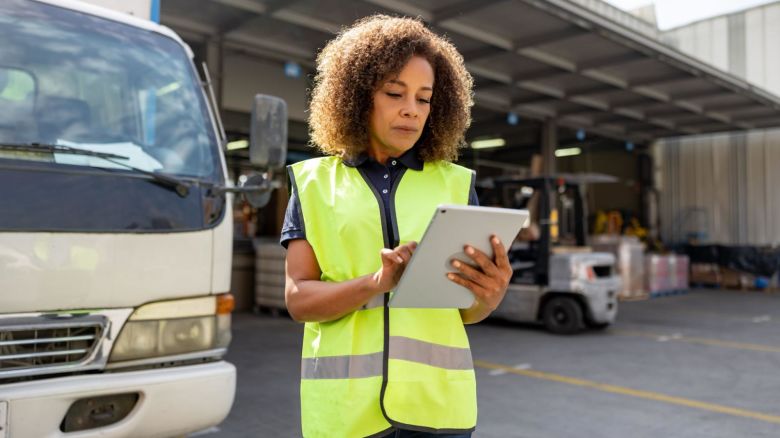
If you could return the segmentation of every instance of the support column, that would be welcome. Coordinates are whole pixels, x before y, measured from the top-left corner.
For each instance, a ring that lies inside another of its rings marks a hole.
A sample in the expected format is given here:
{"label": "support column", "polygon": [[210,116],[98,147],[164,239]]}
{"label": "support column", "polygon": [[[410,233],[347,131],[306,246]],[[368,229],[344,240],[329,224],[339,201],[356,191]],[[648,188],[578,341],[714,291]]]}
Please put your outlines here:
{"label": "support column", "polygon": [[553,119],[548,119],[543,122],[541,144],[541,154],[543,158],[542,167],[544,176],[552,176],[556,171],[555,158],[555,151],[558,145],[557,130],[557,125]]}

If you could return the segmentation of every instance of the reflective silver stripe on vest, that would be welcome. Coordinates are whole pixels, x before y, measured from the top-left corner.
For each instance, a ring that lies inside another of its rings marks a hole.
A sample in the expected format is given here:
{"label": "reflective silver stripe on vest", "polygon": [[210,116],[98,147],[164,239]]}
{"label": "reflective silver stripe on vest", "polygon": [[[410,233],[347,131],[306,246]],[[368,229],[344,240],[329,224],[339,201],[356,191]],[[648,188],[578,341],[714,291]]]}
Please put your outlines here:
{"label": "reflective silver stripe on vest", "polygon": [[391,336],[389,342],[389,358],[421,363],[441,368],[456,370],[469,370],[473,369],[473,363],[471,353],[469,348],[462,348],[445,346],[400,336]]}
{"label": "reflective silver stripe on vest", "polygon": [[[451,370],[473,370],[473,364],[470,349],[444,346],[410,338],[397,336],[391,336],[389,358],[414,362]],[[373,354],[336,356],[313,358],[302,358],[301,373],[302,379],[347,379],[383,376],[383,352],[371,353]]]}
{"label": "reflective silver stripe on vest", "polygon": [[365,310],[384,306],[384,294],[378,294],[371,298],[371,300],[361,307],[361,310]]}
{"label": "reflective silver stripe on vest", "polygon": [[371,353],[373,354],[359,355],[336,356],[313,358],[302,358],[301,367],[301,375],[302,379],[336,379],[359,378],[382,376],[383,368],[383,352]]}

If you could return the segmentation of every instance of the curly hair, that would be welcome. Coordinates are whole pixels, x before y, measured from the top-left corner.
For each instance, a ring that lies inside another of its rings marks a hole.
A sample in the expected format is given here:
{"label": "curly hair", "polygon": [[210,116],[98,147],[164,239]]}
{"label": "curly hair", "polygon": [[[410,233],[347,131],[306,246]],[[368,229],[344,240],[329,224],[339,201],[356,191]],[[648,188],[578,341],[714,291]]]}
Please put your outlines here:
{"label": "curly hair", "polygon": [[419,157],[424,161],[457,160],[458,149],[465,145],[464,135],[471,122],[471,108],[473,104],[473,79],[466,69],[462,57],[450,42],[428,30],[420,19],[392,17],[385,15],[374,15],[357,20],[353,25],[344,29],[324,47],[317,57],[317,68],[311,97],[309,123],[311,142],[325,154],[353,158],[365,150],[369,143],[368,127],[374,92],[387,80],[398,74],[412,56],[421,56],[431,64],[435,77],[429,116],[417,145]]}

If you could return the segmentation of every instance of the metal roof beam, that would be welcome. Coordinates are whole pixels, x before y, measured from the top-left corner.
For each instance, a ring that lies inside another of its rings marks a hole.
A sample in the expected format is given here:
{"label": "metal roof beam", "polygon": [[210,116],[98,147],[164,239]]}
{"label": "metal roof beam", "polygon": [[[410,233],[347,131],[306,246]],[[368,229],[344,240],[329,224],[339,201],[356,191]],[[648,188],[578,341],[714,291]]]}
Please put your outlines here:
{"label": "metal roof beam", "polygon": [[461,52],[462,56],[466,61],[473,62],[477,60],[493,56],[503,53],[506,53],[506,51],[500,48],[493,46],[484,46],[478,48],[465,51]]}
{"label": "metal roof beam", "polygon": [[261,15],[266,13],[267,9],[265,5],[251,0],[211,0],[212,2],[227,6],[244,11],[253,13],[257,15]]}
{"label": "metal roof beam", "polygon": [[430,20],[433,24],[468,14],[476,10],[484,8],[498,2],[509,1],[507,0],[465,0],[431,11],[432,19]]}
{"label": "metal roof beam", "polygon": [[411,16],[419,16],[424,20],[428,22],[433,22],[433,14],[430,10],[398,0],[364,0],[365,2]]}
{"label": "metal roof beam", "polygon": [[597,58],[581,62],[577,64],[577,69],[581,71],[593,69],[598,69],[620,65],[644,59],[646,59],[646,56],[635,53],[628,53],[626,54]]}
{"label": "metal roof beam", "polygon": [[747,125],[751,127],[756,127],[777,126],[780,122],[780,116],[776,116],[768,117],[763,119],[759,119],[751,120]]}
{"label": "metal roof beam", "polygon": [[641,87],[654,87],[689,79],[693,79],[693,77],[684,75],[682,72],[674,72],[659,76],[651,77],[629,82],[629,86],[632,88]]}
{"label": "metal roof beam", "polygon": [[756,102],[745,102],[735,103],[731,102],[733,103],[707,105],[703,105],[704,111],[732,111],[739,110],[757,107],[761,105]]}
{"label": "metal roof beam", "polygon": [[342,27],[338,24],[334,23],[314,17],[310,15],[293,11],[288,9],[282,9],[273,13],[272,17],[288,23],[297,25],[314,30],[329,34],[336,34]]}
{"label": "metal roof beam", "polygon": [[597,94],[616,90],[613,86],[602,84],[597,85],[592,85],[585,87],[583,87],[566,92],[567,96],[572,97],[588,97],[588,95]]}
{"label": "metal roof beam", "polygon": [[271,14],[277,11],[291,6],[301,0],[266,0],[265,5],[266,13]]}
{"label": "metal roof beam", "polygon": [[218,35],[219,29],[215,26],[209,24],[198,22],[186,18],[164,15],[164,23],[177,29],[181,29],[190,32],[203,35],[214,36]]}
{"label": "metal roof beam", "polygon": [[237,31],[242,27],[254,20],[258,18],[261,15],[251,14],[245,14],[233,20],[231,20],[219,26],[218,32],[220,36],[226,36]]}
{"label": "metal roof beam", "polygon": [[678,93],[675,93],[670,96],[672,100],[678,101],[681,100],[688,100],[721,95],[727,93],[727,90],[719,89],[714,90],[696,90]]}
{"label": "metal roof beam", "polygon": [[212,2],[250,13],[251,15],[240,17],[224,25],[220,26],[219,31],[220,35],[226,35],[237,31],[242,27],[259,16],[266,15],[270,15],[277,11],[290,6],[300,0],[269,0],[264,3],[260,3],[250,0],[211,0]]}
{"label": "metal roof beam", "polygon": [[757,120],[764,120],[772,118],[779,119],[780,117],[775,111],[774,115],[765,112],[763,113],[748,115],[736,115],[731,118],[735,121],[746,122],[754,122]]}
{"label": "metal roof beam", "polygon": [[554,104],[560,102],[560,100],[556,98],[539,98],[537,99],[529,100],[517,99],[511,100],[510,104],[512,107],[531,106]]}
{"label": "metal roof beam", "polygon": [[588,33],[578,28],[569,27],[564,29],[524,38],[514,42],[514,50],[520,50],[526,48],[544,45],[554,43],[563,40],[585,35]]}
{"label": "metal roof beam", "polygon": [[572,73],[566,72],[562,73],[557,69],[553,70],[548,70],[532,73],[520,73],[513,76],[513,81],[518,82],[533,81],[543,79],[550,79],[559,78],[572,75]]}

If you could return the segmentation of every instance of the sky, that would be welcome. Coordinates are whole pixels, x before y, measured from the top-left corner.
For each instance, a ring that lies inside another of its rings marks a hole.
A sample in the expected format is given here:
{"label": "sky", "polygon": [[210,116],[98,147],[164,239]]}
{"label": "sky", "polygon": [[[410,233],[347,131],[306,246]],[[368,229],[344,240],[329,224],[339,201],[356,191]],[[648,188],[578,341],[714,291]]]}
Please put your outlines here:
{"label": "sky", "polygon": [[774,0],[605,0],[609,3],[623,9],[631,9],[655,2],[659,28],[663,30],[680,26],[695,21],[745,9],[755,6],[772,2]]}

